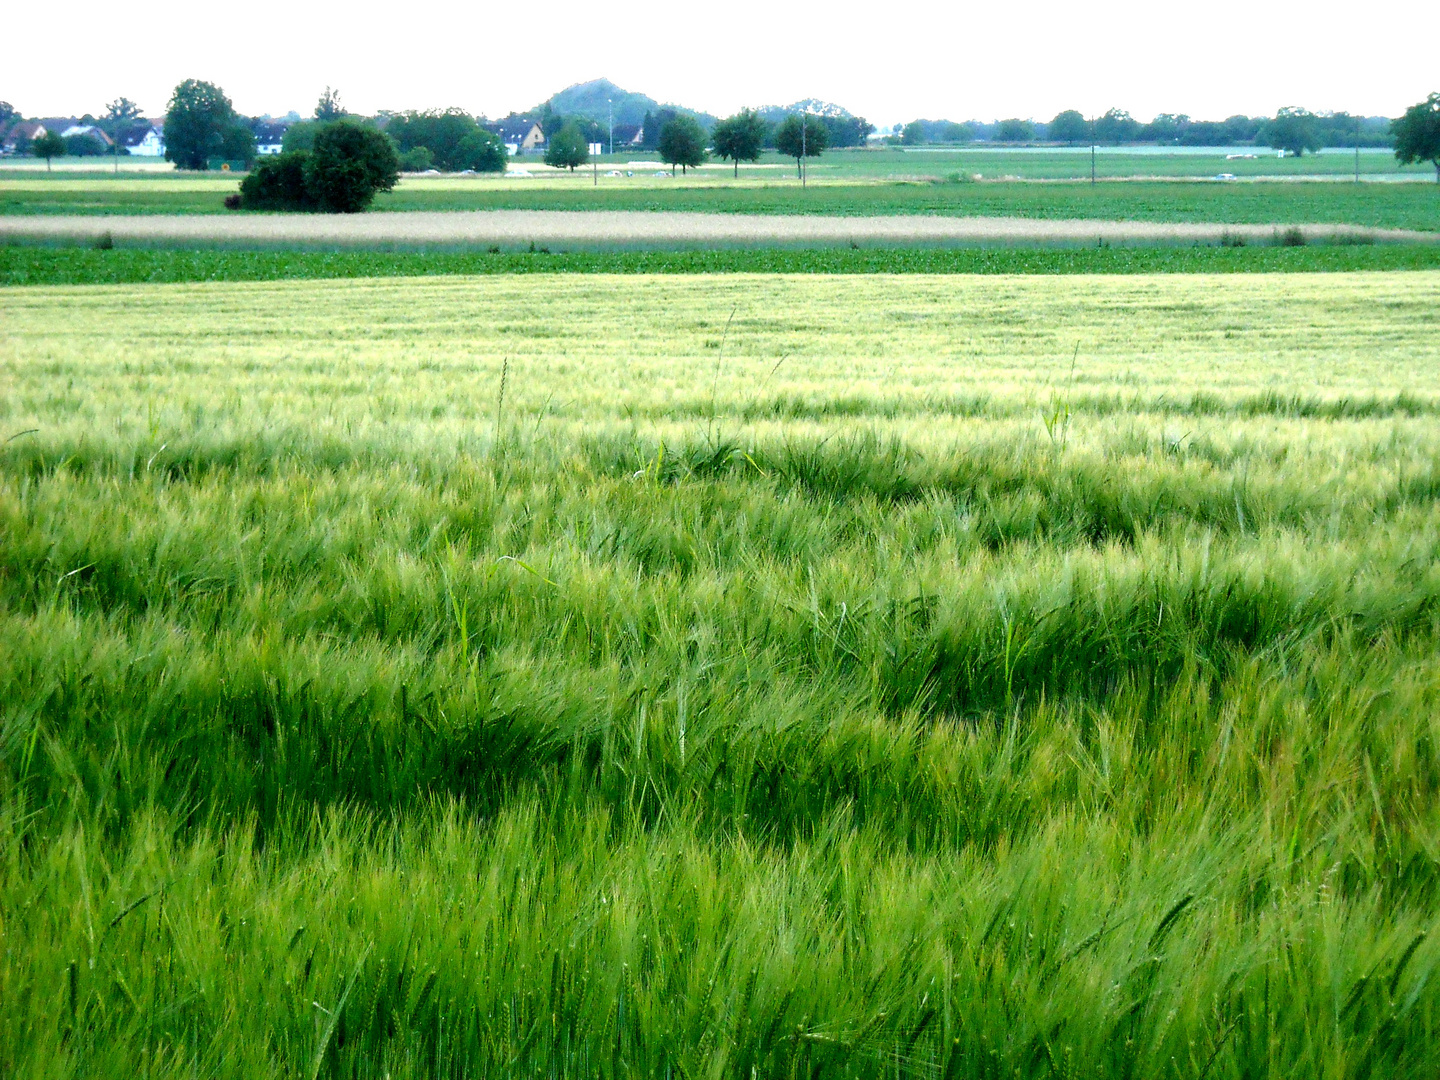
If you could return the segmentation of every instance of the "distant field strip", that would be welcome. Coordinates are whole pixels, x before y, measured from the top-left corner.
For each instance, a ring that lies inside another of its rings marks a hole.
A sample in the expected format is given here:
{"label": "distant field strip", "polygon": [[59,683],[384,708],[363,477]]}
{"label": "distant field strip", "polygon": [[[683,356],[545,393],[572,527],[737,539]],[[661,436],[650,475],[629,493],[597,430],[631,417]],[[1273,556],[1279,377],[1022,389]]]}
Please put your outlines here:
{"label": "distant field strip", "polygon": [[114,215],[101,217],[80,215],[0,216],[0,242],[56,242],[153,246],[191,245],[304,247],[521,249],[531,244],[561,250],[649,249],[839,245],[884,246],[1004,244],[1131,244],[1220,243],[1231,237],[1262,244],[1294,228],[1308,240],[1421,242],[1437,240],[1436,234],[1338,224],[1253,225],[1174,222],[900,215],[868,217],[797,215],[710,214],[687,212],[497,210],[353,215]]}

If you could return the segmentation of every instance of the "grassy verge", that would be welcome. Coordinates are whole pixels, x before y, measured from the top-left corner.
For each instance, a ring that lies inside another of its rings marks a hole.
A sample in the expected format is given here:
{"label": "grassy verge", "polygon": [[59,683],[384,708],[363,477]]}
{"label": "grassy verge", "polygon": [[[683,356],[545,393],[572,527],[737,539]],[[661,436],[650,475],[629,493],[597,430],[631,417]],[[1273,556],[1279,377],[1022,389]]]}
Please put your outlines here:
{"label": "grassy verge", "polygon": [[1440,1069],[1440,401],[1435,393],[1437,274],[1309,277],[533,277],[19,290],[8,293],[0,410],[0,1070],[4,1076],[739,1077],[1424,1077]]}
{"label": "grassy verge", "polygon": [[[1435,231],[1440,228],[1440,185],[1418,183],[1270,182],[1222,183],[1185,181],[1082,183],[1064,182],[993,182],[977,183],[915,182],[825,183],[802,189],[781,183],[735,184],[708,178],[702,182],[640,185],[617,179],[595,189],[575,179],[520,181],[470,180],[405,182],[376,201],[375,211],[507,209],[689,211],[763,214],[1013,216],[1047,219],[1098,219],[1239,224],[1316,223]],[[43,214],[226,213],[214,178],[193,181],[21,183],[0,184],[0,214]]]}
{"label": "grassy verge", "polygon": [[793,249],[690,252],[573,253],[438,253],[97,249],[0,246],[0,286],[267,280],[532,273],[681,274],[713,273],[932,274],[1101,274],[1330,272],[1440,269],[1440,246],[1312,245],[1307,247],[1035,249]]}

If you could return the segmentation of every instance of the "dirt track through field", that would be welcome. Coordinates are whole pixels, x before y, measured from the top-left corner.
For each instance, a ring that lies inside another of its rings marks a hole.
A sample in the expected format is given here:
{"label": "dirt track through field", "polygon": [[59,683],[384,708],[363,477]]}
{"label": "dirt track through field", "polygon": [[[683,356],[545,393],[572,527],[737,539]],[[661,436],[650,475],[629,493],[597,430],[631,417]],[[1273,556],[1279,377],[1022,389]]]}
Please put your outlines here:
{"label": "dirt track through field", "polygon": [[106,236],[119,246],[232,246],[410,248],[525,248],[532,244],[559,250],[747,247],[902,246],[998,244],[1217,244],[1228,238],[1254,244],[1271,242],[1290,229],[1299,229],[1307,241],[1436,242],[1437,234],[1395,229],[1372,229],[1349,225],[1290,224],[1254,225],[1083,220],[1050,220],[1008,217],[887,216],[881,217],[775,216],[673,212],[493,210],[489,211],[378,213],[359,215],[274,215],[0,216],[0,242],[103,243]]}

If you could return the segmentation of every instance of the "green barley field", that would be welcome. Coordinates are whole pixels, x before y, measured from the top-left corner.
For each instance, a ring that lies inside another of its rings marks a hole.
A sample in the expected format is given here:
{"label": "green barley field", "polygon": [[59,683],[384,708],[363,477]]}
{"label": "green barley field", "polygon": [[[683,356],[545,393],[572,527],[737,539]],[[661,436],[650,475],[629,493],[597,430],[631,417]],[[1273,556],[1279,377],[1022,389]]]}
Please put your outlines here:
{"label": "green barley field", "polygon": [[1306,274],[545,274],[5,288],[0,353],[0,1070],[5,1077],[1071,1078],[1433,1077],[1440,1068],[1440,600],[1440,271]]}

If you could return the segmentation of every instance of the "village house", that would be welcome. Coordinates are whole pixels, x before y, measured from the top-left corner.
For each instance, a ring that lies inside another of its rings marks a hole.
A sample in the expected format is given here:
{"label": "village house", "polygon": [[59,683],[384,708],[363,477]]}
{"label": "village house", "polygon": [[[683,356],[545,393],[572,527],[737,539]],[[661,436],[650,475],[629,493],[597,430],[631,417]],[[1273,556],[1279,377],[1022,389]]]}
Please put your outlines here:
{"label": "village house", "polygon": [[0,153],[11,154],[25,151],[31,142],[47,134],[47,130],[43,124],[37,121],[22,121],[13,125],[5,134],[3,143],[0,143]]}
{"label": "village house", "polygon": [[61,131],[61,137],[68,140],[77,137],[83,137],[92,139],[108,149],[113,145],[113,141],[105,132],[95,125],[87,124],[72,124]]}
{"label": "village house", "polygon": [[493,127],[512,156],[544,148],[546,141],[544,133],[539,123],[527,117],[499,120]]}
{"label": "village house", "polygon": [[122,145],[131,156],[163,157],[165,150],[163,127],[157,122],[151,122],[147,125],[134,127],[121,138]]}

